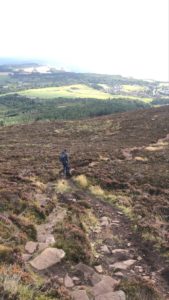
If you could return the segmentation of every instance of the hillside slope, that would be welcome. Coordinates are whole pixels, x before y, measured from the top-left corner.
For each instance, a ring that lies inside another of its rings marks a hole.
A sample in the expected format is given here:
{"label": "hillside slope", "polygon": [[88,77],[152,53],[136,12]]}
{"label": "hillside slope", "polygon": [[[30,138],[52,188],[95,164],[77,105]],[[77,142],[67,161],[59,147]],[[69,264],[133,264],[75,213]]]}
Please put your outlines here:
{"label": "hillside slope", "polygon": [[[28,125],[17,125],[0,128],[1,173],[0,182],[0,233],[1,237],[0,252],[1,261],[0,268],[0,283],[2,291],[0,295],[6,293],[8,299],[36,300],[69,299],[72,294],[74,299],[103,299],[103,294],[134,300],[168,299],[169,267],[168,205],[169,197],[169,125],[168,120],[169,106],[80,121],[50,122],[38,122]],[[67,148],[70,155],[70,160],[73,171],[73,177],[67,180],[63,179],[60,173],[61,167],[58,160],[58,154],[63,148]],[[51,263],[56,254],[51,254],[58,249],[59,261]],[[10,288],[13,281],[15,289]],[[9,284],[4,285],[7,279]]]}

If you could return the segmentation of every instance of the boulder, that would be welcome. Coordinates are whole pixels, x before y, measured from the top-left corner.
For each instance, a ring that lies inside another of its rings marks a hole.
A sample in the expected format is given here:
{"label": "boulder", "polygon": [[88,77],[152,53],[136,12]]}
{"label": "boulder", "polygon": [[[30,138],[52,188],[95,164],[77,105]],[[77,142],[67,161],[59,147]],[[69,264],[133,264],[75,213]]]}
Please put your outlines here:
{"label": "boulder", "polygon": [[42,253],[37,256],[37,257],[30,261],[31,266],[38,270],[44,270],[58,263],[64,258],[65,254],[65,253],[62,249],[52,248],[46,248]]}

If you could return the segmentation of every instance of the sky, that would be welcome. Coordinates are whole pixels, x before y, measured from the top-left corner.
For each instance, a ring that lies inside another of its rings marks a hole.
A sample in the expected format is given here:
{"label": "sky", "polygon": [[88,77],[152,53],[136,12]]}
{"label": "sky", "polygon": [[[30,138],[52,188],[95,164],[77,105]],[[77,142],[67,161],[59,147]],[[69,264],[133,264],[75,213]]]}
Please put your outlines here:
{"label": "sky", "polygon": [[145,79],[154,79],[164,81],[169,81],[169,8],[169,0],[0,0],[0,8],[1,12],[0,21],[0,57],[15,57],[23,59],[28,58],[44,60],[59,67],[63,67],[68,70],[86,71],[98,73],[117,74],[124,76],[128,76]]}

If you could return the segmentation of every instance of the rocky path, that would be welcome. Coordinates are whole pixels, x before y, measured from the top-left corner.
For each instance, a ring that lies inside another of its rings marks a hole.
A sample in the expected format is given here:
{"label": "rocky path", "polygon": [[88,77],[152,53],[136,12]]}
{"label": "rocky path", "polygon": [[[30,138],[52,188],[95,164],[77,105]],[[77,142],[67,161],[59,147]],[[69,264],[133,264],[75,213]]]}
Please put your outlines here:
{"label": "rocky path", "polygon": [[169,288],[167,283],[160,274],[166,263],[159,259],[158,255],[153,250],[150,252],[146,250],[146,244],[140,238],[137,233],[134,233],[132,221],[131,221],[125,216],[123,212],[101,199],[95,197],[90,194],[84,192],[84,199],[90,202],[92,208],[100,223],[100,226],[95,231],[91,233],[91,239],[97,243],[98,261],[98,271],[109,274],[117,279],[139,277],[157,287],[166,298],[169,299]]}
{"label": "rocky path", "polygon": [[[126,300],[126,294],[122,291],[120,286],[121,280],[128,279],[134,280],[138,278],[149,285],[156,287],[165,297],[165,299],[169,299],[169,291],[166,283],[161,276],[160,273],[162,266],[160,261],[156,261],[156,257],[153,255],[154,261],[148,257],[144,246],[138,236],[133,233],[132,223],[120,210],[106,202],[99,197],[94,196],[86,189],[80,188],[72,179],[66,182],[69,186],[69,191],[59,192],[58,195],[62,201],[57,202],[55,208],[49,215],[44,224],[36,225],[37,233],[37,242],[28,241],[25,247],[25,253],[22,255],[26,265],[30,265],[37,272],[48,278],[47,285],[51,288],[56,287],[62,290],[62,299],[70,299],[70,297],[75,300],[107,300],[111,299],[118,300]],[[95,225],[89,224],[87,235],[94,253],[94,261],[91,266],[82,262],[76,264],[66,260],[66,252],[54,246],[56,241],[54,234],[54,229],[58,223],[63,222],[67,212],[65,203],[71,203],[74,205],[80,201],[85,201],[89,204],[90,208],[97,221]],[[49,184],[50,189],[57,192],[55,183]]]}

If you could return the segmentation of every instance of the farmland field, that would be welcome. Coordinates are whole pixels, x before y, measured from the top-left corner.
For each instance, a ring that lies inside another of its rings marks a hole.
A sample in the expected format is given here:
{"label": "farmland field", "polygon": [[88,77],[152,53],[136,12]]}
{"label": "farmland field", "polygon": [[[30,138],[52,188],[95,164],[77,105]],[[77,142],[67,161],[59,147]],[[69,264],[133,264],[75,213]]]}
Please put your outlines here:
{"label": "farmland field", "polygon": [[144,91],[147,89],[143,86],[137,85],[131,85],[125,84],[127,85],[122,85],[122,90],[125,92],[137,92]]}
{"label": "farmland field", "polygon": [[45,88],[31,89],[20,92],[21,95],[33,98],[37,97],[38,98],[45,99],[50,98],[48,99],[57,98],[63,98],[61,97],[68,98],[88,98],[103,99],[107,99],[113,97],[110,94],[99,91],[86,85],[80,84],[76,84],[78,85],[71,85],[56,87],[49,87]]}
{"label": "farmland field", "polygon": [[50,99],[59,98],[87,98],[100,99],[102,100],[114,98],[115,99],[123,99],[140,100],[148,103],[152,101],[152,98],[143,98],[135,96],[115,95],[101,91],[98,90],[83,84],[79,84],[75,85],[71,85],[56,87],[49,87],[45,88],[31,89],[19,92],[20,95],[25,96],[31,98]]}

